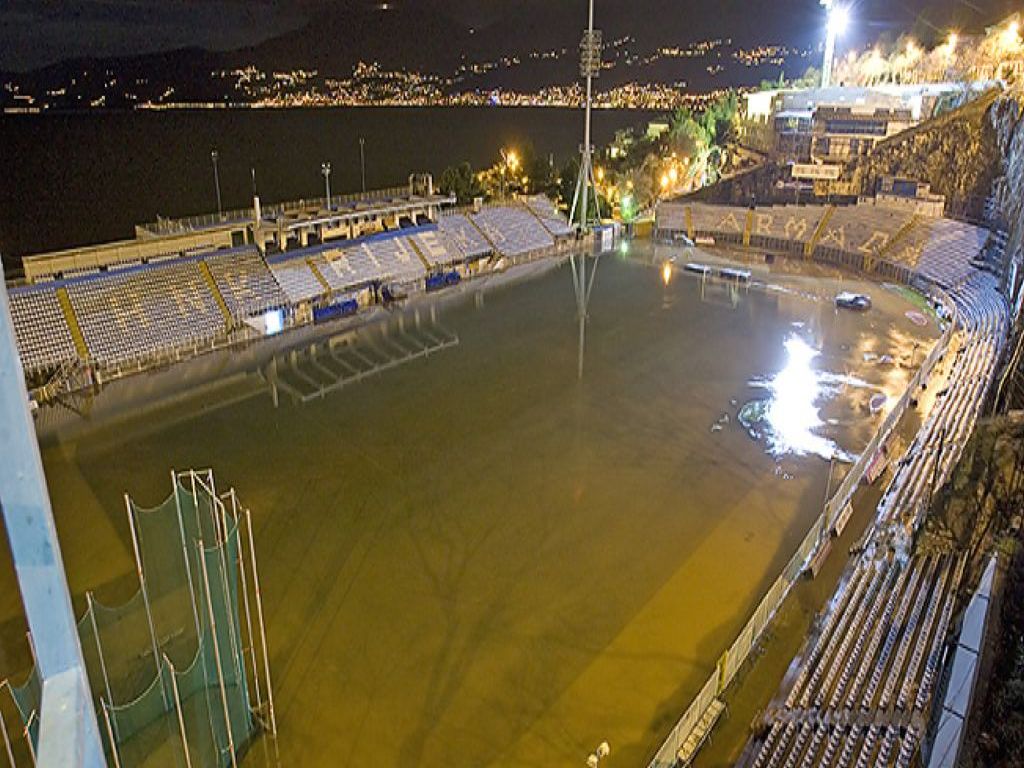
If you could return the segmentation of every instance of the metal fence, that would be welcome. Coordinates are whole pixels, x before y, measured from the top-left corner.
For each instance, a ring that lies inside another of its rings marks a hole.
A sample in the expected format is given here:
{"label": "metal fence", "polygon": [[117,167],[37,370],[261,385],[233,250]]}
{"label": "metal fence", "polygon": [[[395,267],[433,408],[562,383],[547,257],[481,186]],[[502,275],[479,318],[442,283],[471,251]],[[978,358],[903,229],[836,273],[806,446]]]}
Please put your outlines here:
{"label": "metal fence", "polygon": [[[670,768],[678,763],[678,753],[707,710],[734,680],[791,590],[817,552],[820,544],[831,536],[835,521],[849,503],[877,453],[886,443],[922,384],[946,352],[956,328],[957,318],[955,303],[942,291],[934,286],[929,286],[932,298],[944,307],[949,317],[948,326],[912,379],[899,400],[823,508],[798,548],[767,592],[733,642],[719,659],[714,670],[649,763],[647,768]],[[914,275],[905,266],[878,260],[873,266],[874,270],[885,276],[897,275],[908,278]],[[736,233],[720,233],[715,236],[719,242],[733,238]],[[844,256],[863,259],[863,255],[844,252]]]}
{"label": "metal fence", "polygon": [[[252,221],[254,214],[253,207],[173,219],[160,219],[156,222],[140,225],[139,229],[154,235],[163,235],[189,232],[226,224]],[[409,186],[405,185],[358,193],[332,195],[330,199],[331,205],[362,202],[370,202],[401,197],[407,197],[411,194]],[[273,218],[304,210],[327,208],[327,197],[316,197],[260,206],[263,218]]]}

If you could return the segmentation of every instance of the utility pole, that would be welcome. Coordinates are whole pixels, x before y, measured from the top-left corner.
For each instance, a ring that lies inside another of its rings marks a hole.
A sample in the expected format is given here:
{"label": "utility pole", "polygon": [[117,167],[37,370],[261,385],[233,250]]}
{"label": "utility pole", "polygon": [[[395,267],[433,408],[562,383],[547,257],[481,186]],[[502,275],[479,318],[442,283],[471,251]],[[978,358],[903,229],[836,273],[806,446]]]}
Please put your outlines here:
{"label": "utility pole", "polygon": [[331,196],[330,183],[331,165],[328,161],[321,164],[321,172],[325,180],[326,207],[329,212],[331,209]]}
{"label": "utility pole", "polygon": [[362,137],[359,138],[360,154],[361,182],[362,192],[366,194],[366,182],[365,159],[365,139]]}
{"label": "utility pole", "polygon": [[218,163],[219,155],[218,151],[215,149],[211,151],[211,158],[213,166],[216,194],[218,216],[222,216],[223,212],[222,207],[221,189],[220,185]]}
{"label": "utility pole", "polygon": [[[589,0],[588,9],[588,25],[580,45],[581,53],[580,72],[585,81],[586,98],[585,103],[584,141],[581,147],[581,162],[569,219],[570,226],[577,221],[576,212],[580,212],[578,223],[580,231],[586,231],[592,220],[596,223],[600,221],[600,213],[597,195],[597,187],[594,178],[592,159],[591,126],[593,78],[599,75],[601,64],[602,32],[594,30],[594,0]],[[593,191],[596,213],[595,217],[590,217],[588,194]]]}

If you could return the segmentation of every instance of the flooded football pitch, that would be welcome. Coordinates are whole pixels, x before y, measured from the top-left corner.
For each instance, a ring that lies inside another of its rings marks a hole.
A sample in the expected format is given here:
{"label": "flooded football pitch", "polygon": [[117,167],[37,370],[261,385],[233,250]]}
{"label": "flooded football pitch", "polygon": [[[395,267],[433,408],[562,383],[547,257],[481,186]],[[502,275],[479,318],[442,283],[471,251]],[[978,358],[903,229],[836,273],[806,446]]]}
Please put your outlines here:
{"label": "flooded football pitch", "polygon": [[[638,242],[599,258],[587,323],[582,379],[578,375],[577,309],[568,265],[485,290],[466,285],[459,296],[389,314],[378,326],[346,333],[344,345],[362,359],[397,361],[379,372],[332,388],[314,354],[251,351],[252,370],[239,372],[229,353],[203,360],[203,385],[180,375],[169,397],[160,372],[121,382],[42,437],[44,462],[71,586],[77,599],[91,588],[111,602],[134,589],[134,570],[122,494],[153,505],[168,495],[170,469],[213,467],[219,487],[234,486],[253,514],[280,734],[276,744],[256,743],[242,765],[325,766],[578,766],[601,740],[612,744],[608,766],[640,765],[652,753],[804,536],[824,501],[830,456],[849,458],[863,447],[939,333],[933,318],[923,327],[908,298],[893,289],[845,278],[755,269],[750,287],[702,280],[679,269],[693,255]],[[6,545],[0,556],[3,673],[25,668],[24,627]],[[874,307],[864,313],[836,310],[832,298],[841,289],[870,293]],[[415,351],[424,338],[449,342],[403,361],[394,349]],[[130,399],[131,405],[112,416],[104,398]],[[231,384],[215,387],[220,365]],[[661,269],[665,256],[676,256],[676,268]],[[145,404],[160,390],[159,409]]]}

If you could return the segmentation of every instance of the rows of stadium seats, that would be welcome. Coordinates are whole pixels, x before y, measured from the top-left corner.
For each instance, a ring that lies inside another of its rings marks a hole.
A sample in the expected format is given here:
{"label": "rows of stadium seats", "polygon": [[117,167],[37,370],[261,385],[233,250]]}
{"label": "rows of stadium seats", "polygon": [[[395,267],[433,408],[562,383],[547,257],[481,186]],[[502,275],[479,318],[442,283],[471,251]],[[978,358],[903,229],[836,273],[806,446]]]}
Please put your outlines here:
{"label": "rows of stadium seats", "polygon": [[544,195],[535,195],[524,199],[525,204],[541,222],[544,227],[555,237],[565,237],[573,234],[573,230],[561,216],[553,202]]}
{"label": "rows of stadium seats", "polygon": [[[426,228],[282,254],[266,259],[254,248],[238,248],[125,268],[13,291],[12,312],[23,363],[28,370],[52,368],[79,356],[57,294],[58,287],[66,287],[71,310],[76,316],[90,359],[101,366],[115,366],[183,348],[205,344],[227,333],[227,317],[244,318],[279,306],[317,300],[329,292],[344,293],[375,282],[413,283],[424,279],[429,268],[441,268],[491,253],[495,248],[481,232],[483,226],[505,254],[518,255],[553,245],[553,237],[538,217],[522,205],[486,209],[473,218],[460,214],[442,217],[436,228]],[[552,205],[549,212],[553,228],[558,218]],[[540,211],[539,200],[532,203]]]}
{"label": "rows of stadium seats", "polygon": [[691,205],[691,217],[695,236],[703,236],[711,234],[728,237],[741,238],[745,228],[747,209],[736,207],[699,204]]}
{"label": "rows of stadium seats", "polygon": [[779,206],[760,207],[755,209],[751,228],[752,244],[771,246],[778,242],[804,244],[812,238],[826,209],[819,206],[785,205]]}
{"label": "rows of stadium seats", "polygon": [[922,250],[918,262],[918,270],[930,279],[948,288],[956,285],[966,279],[973,270],[970,264],[964,259],[964,255],[975,256],[982,250],[988,237],[988,231],[980,227],[947,219],[938,219],[931,222],[929,237]]}
{"label": "rows of stadium seats", "polygon": [[484,209],[472,216],[474,222],[492,243],[499,252],[507,256],[516,256],[554,246],[554,239],[534,215],[522,207],[514,206],[498,206]]}
{"label": "rows of stadium seats", "polygon": [[208,256],[204,259],[231,314],[237,317],[250,316],[286,304],[286,297],[258,251],[254,248],[245,248],[229,252]]}
{"label": "rows of stadium seats", "polygon": [[870,205],[836,207],[822,229],[818,243],[822,247],[834,247],[840,250],[865,254],[876,255],[884,249],[894,237],[910,222],[912,215],[908,213]]}
{"label": "rows of stadium seats", "polygon": [[427,270],[407,237],[388,237],[371,239],[351,248],[346,249],[346,257],[350,258],[361,250],[370,260],[379,265],[381,275],[384,280],[402,283],[408,283],[423,279]]}
{"label": "rows of stadium seats", "polygon": [[29,371],[55,367],[78,356],[57,297],[55,287],[45,285],[12,290],[10,296],[10,306],[17,343],[24,368]]}
{"label": "rows of stadium seats", "polygon": [[292,259],[274,261],[269,263],[271,273],[291,304],[297,304],[317,299],[326,293],[326,289],[313,272],[308,262],[302,258],[290,258]]}
{"label": "rows of stadium seats", "polygon": [[100,364],[115,364],[164,350],[171,350],[208,341],[225,331],[225,320],[200,272],[197,260],[189,260],[152,267],[136,268],[96,278],[77,281],[67,284],[68,294],[91,356]]}
{"label": "rows of stadium seats", "polygon": [[440,217],[438,224],[438,231],[446,237],[450,245],[457,249],[464,258],[477,258],[490,254],[493,249],[475,225],[464,214],[454,214]]}
{"label": "rows of stadium seats", "polygon": [[412,239],[419,251],[431,266],[436,268],[448,266],[460,261],[464,258],[459,250],[441,230],[424,230],[413,235]]}
{"label": "rows of stadium seats", "polygon": [[[748,208],[700,203],[664,203],[657,210],[657,229],[661,232],[687,232],[687,210],[694,236],[712,236],[722,242],[740,242],[749,226],[750,245],[784,251],[797,251],[813,241],[816,256],[831,262],[859,268],[865,256],[880,257],[896,266],[913,270],[942,287],[949,288],[962,282],[977,269],[971,263],[983,250],[989,235],[986,229],[947,219],[933,219],[875,205],[838,206],[834,207],[791,205]],[[883,276],[893,271],[882,266]]]}

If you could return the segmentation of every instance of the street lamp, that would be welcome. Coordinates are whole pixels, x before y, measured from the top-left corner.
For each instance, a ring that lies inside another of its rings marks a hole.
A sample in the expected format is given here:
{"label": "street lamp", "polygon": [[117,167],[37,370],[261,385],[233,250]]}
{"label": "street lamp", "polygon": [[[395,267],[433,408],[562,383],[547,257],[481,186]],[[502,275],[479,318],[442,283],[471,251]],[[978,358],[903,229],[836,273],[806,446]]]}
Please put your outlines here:
{"label": "street lamp", "polygon": [[211,158],[213,166],[216,193],[218,216],[222,216],[222,202],[219,178],[218,161],[219,155],[218,151],[215,149],[211,151]]}
{"label": "street lamp", "polygon": [[507,176],[509,172],[515,173],[519,165],[519,159],[517,153],[513,150],[509,150],[501,149],[500,152],[502,160],[502,197],[504,198],[507,193]]}
{"label": "street lamp", "polygon": [[331,210],[331,198],[330,181],[329,181],[331,170],[331,166],[329,162],[324,162],[321,166],[321,172],[325,180],[325,188],[327,205],[327,209]]}

